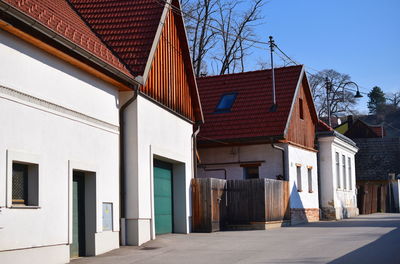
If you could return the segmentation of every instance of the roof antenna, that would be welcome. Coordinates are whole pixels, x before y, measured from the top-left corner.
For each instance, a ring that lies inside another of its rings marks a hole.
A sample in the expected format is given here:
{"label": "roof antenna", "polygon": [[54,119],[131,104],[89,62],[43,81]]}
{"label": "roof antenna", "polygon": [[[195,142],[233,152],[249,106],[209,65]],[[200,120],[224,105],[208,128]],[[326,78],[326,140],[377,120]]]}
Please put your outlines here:
{"label": "roof antenna", "polygon": [[275,43],[272,36],[269,36],[269,40],[270,54],[271,60],[272,78],[272,89],[273,103],[271,107],[270,108],[270,112],[276,112],[277,108],[276,100],[276,96],[275,77],[275,72],[274,68],[273,55],[275,44]]}

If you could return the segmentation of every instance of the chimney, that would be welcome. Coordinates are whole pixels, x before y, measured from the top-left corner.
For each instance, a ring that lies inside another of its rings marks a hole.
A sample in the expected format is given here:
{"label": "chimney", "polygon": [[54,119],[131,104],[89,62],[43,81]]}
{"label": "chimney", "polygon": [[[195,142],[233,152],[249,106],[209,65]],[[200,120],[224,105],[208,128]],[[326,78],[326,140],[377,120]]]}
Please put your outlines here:
{"label": "chimney", "polygon": [[353,119],[353,115],[349,115],[347,118],[348,126],[349,128],[352,127],[354,120]]}

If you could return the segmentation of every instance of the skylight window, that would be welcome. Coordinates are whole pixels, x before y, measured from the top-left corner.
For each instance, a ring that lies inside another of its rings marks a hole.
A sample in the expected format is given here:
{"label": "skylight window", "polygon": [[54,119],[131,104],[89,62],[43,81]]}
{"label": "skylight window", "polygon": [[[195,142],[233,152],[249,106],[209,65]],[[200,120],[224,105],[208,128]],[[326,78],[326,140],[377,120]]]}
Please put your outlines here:
{"label": "skylight window", "polygon": [[229,112],[231,109],[234,103],[237,96],[237,93],[231,93],[227,94],[223,94],[216,108],[215,112],[220,113],[225,112]]}

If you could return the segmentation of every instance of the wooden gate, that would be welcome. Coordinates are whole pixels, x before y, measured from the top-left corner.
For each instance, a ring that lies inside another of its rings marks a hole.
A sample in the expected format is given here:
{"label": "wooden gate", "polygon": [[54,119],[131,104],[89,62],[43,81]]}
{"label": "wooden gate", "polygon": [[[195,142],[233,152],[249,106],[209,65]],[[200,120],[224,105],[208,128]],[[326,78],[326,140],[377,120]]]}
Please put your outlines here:
{"label": "wooden gate", "polygon": [[209,178],[202,179],[192,179],[193,221],[193,232],[212,232],[224,229],[231,225],[248,225],[252,223],[263,223],[273,221],[277,221],[288,220],[290,216],[289,199],[289,189],[287,181],[283,181],[268,179],[236,180],[225,180]]}
{"label": "wooden gate", "polygon": [[389,202],[388,191],[388,186],[387,182],[376,181],[376,182],[371,181],[365,182],[360,181],[356,183],[359,185],[357,198],[357,202],[360,214],[369,214],[381,212],[390,212],[391,210],[387,206]]}

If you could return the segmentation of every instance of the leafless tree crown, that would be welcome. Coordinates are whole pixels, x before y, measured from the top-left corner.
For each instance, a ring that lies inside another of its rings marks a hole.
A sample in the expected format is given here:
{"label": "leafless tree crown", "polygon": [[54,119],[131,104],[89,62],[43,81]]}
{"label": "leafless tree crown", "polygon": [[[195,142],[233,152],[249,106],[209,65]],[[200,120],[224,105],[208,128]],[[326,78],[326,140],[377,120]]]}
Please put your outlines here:
{"label": "leafless tree crown", "polygon": [[247,41],[247,39],[255,38],[254,29],[258,22],[262,21],[261,10],[265,0],[251,0],[250,4],[246,1],[218,0],[184,0],[182,4],[187,28],[192,60],[196,76],[207,74],[209,65],[212,65],[215,73],[221,74],[237,72],[241,72],[245,70],[246,58],[254,44],[252,41]]}

